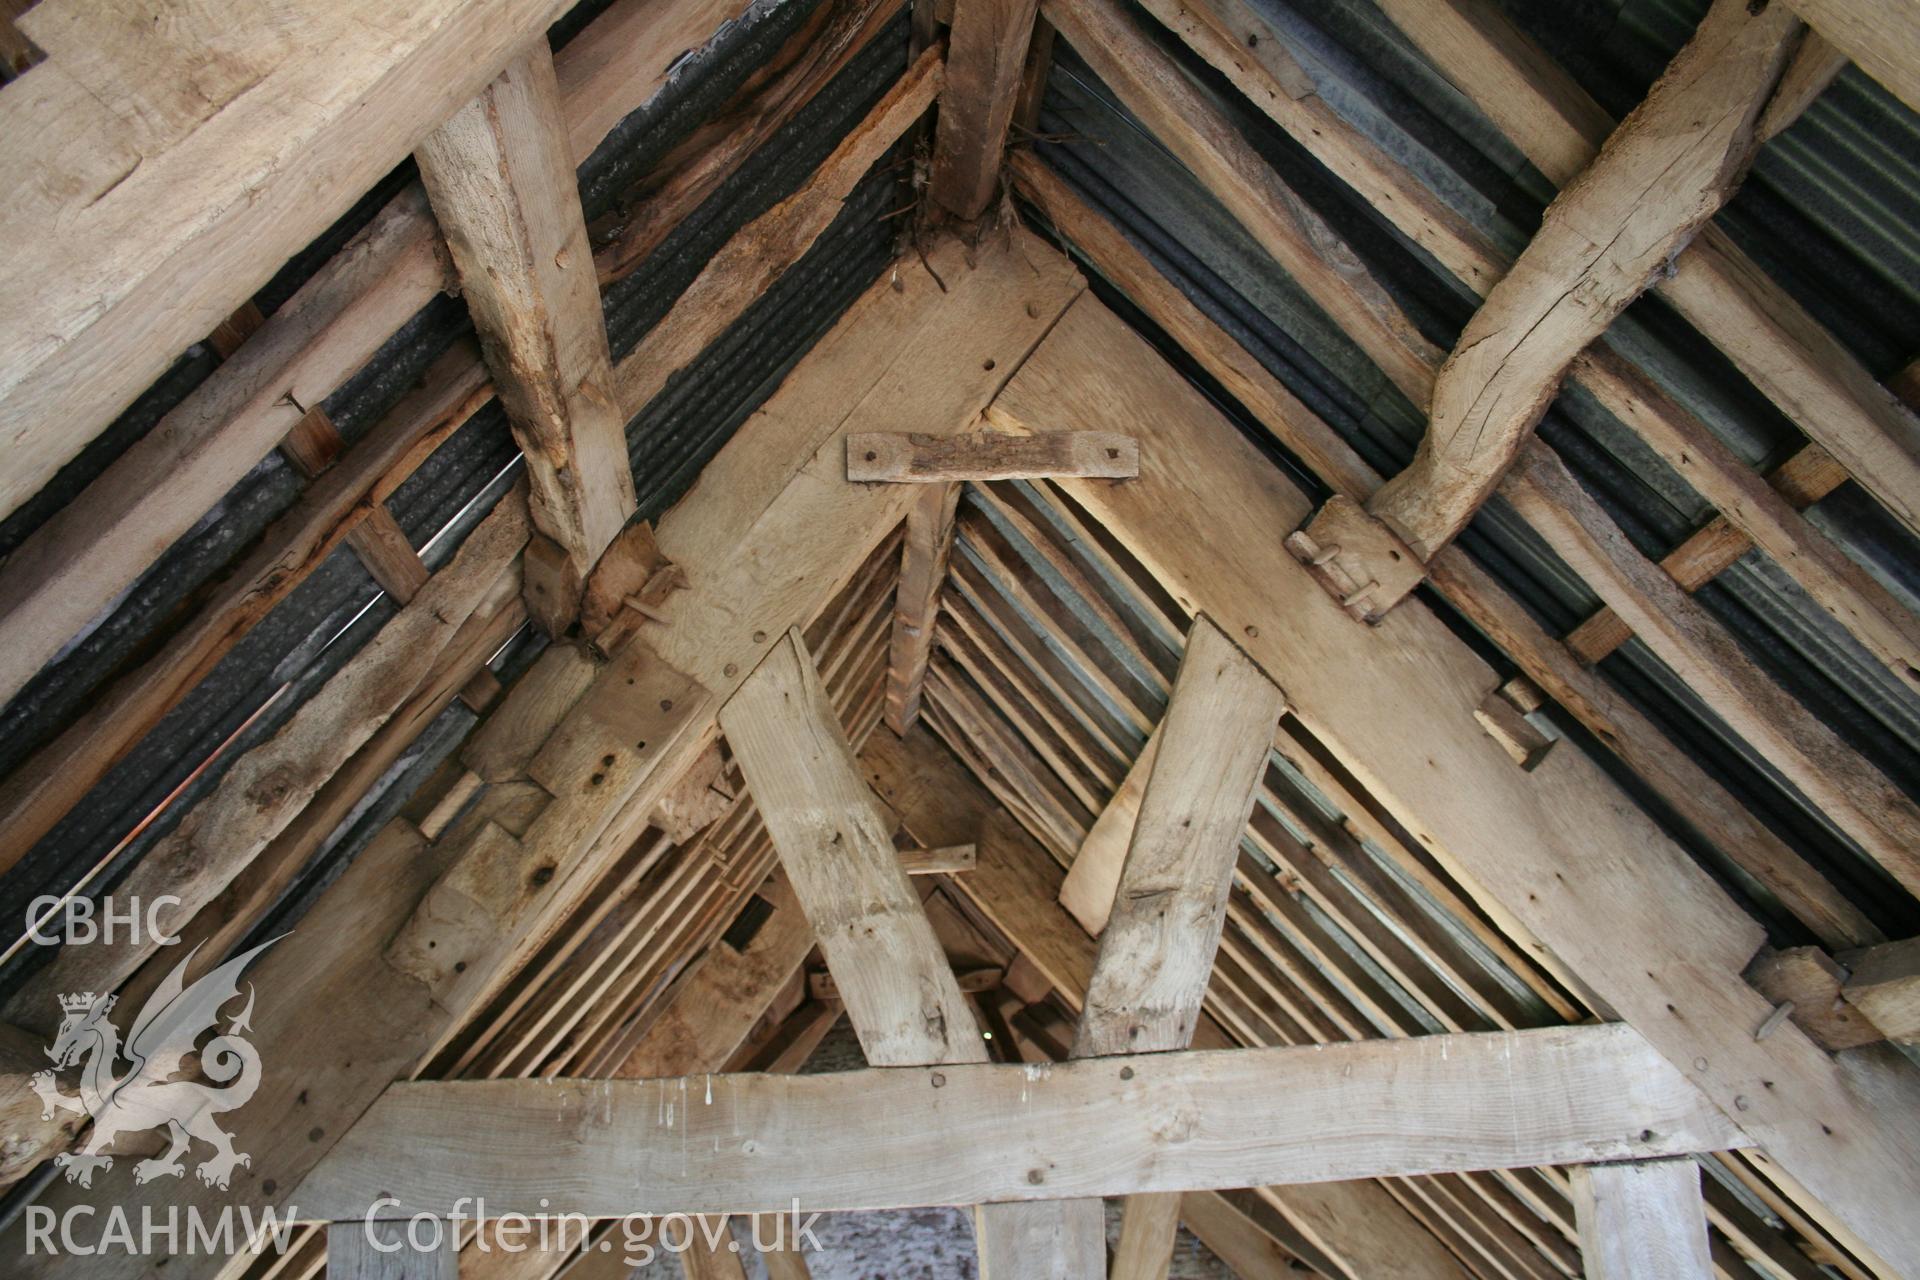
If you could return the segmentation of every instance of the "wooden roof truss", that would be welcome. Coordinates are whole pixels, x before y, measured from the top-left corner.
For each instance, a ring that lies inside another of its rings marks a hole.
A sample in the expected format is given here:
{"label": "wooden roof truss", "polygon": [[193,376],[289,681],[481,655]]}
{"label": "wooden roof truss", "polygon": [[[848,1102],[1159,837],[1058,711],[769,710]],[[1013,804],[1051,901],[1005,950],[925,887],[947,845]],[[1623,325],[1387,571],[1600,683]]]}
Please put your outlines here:
{"label": "wooden roof truss", "polygon": [[[296,21],[251,4],[217,31],[192,4],[155,40],[110,6],[47,0],[3,27],[23,77],[0,96],[0,127],[52,160],[9,208],[0,376],[13,508],[73,455],[71,422],[98,427],[216,324],[224,364],[0,567],[0,691],[11,697],[274,447],[312,483],[189,618],[0,787],[0,868],[11,867],[341,542],[399,606],[387,626],[274,735],[245,754],[115,890],[177,898],[169,923],[213,959],[235,949],[369,788],[456,697],[483,714],[478,729],[258,964],[256,1036],[276,1063],[253,1108],[291,1120],[256,1141],[245,1190],[302,1212],[295,1248],[227,1273],[595,1278],[618,1216],[973,1204],[982,1275],[1097,1276],[1109,1267],[1099,1197],[1126,1198],[1112,1276],[1163,1276],[1182,1221],[1241,1274],[1497,1276],[1920,1276],[1916,1074],[1916,960],[1591,669],[1632,636],[1899,885],[1920,892],[1920,808],[1764,673],[1689,593],[1757,546],[1896,678],[1920,685],[1920,621],[1800,512],[1848,478],[1920,532],[1920,422],[1710,223],[1754,157],[1851,60],[1920,107],[1920,19],[1879,0],[1718,1],[1646,101],[1618,126],[1483,0],[1382,0],[1390,17],[1561,191],[1530,246],[1506,256],[1321,101],[1284,40],[1239,0],[1143,6],[1482,303],[1451,353],[1437,346],[1114,0],[915,0],[908,68],[801,188],[736,233],[631,355],[612,357],[599,296],[903,6],[850,3],[768,109],[718,126],[625,238],[593,248],[575,168],[734,8],[716,0],[616,0],[556,57],[543,36],[559,4],[330,5]],[[1009,132],[1028,121],[1061,38],[1430,421],[1413,465],[1382,477]],[[625,426],[823,235],[857,182],[937,104],[915,246],[800,362],[656,525],[636,522]],[[1532,429],[1572,378],[1693,483],[1721,515],[1658,565],[1641,555]],[[1774,475],[1758,476],[1606,339],[1616,316],[1654,287],[1809,438]],[[63,950],[8,997],[0,1054],[11,1179],[90,1139],[27,1102],[30,1048],[62,991],[152,992],[166,960],[143,943]],[[416,552],[384,503],[492,395],[509,418],[525,476],[445,562]],[[455,288],[477,329],[351,447],[317,406],[427,300]],[[1605,604],[1564,639],[1549,634],[1453,541],[1497,492]],[[999,200],[1009,187],[1326,487],[1313,502]],[[563,1250],[489,1251],[498,1222],[464,1222],[433,1250],[369,1253],[362,1215],[445,1214],[464,1195],[500,1214],[580,1211],[599,1225]],[[421,176],[268,320],[238,303],[407,154]],[[1822,943],[1786,953],[1608,770],[1626,770]],[[844,1014],[871,1065],[839,1076],[792,1075]],[[488,663],[530,619],[555,642],[504,687]],[[129,1203],[214,1204],[226,1193],[188,1183],[137,1187]],[[1499,674],[1439,616],[1443,601],[1519,672]],[[725,1250],[690,1255],[690,1272],[741,1274]],[[80,1192],[54,1180],[36,1198],[56,1210]]]}

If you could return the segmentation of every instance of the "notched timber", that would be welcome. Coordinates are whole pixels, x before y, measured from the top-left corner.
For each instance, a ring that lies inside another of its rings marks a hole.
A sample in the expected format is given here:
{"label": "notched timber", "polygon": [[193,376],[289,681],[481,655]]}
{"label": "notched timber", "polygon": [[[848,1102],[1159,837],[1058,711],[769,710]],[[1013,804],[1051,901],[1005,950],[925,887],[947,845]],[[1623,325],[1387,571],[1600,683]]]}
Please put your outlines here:
{"label": "notched timber", "polygon": [[1075,476],[1090,478],[1130,479],[1139,475],[1140,457],[1138,442],[1127,436],[1095,431],[1066,431],[1023,437],[990,431],[950,436],[879,433],[849,435],[847,443],[847,479],[852,482],[896,482],[935,484]]}

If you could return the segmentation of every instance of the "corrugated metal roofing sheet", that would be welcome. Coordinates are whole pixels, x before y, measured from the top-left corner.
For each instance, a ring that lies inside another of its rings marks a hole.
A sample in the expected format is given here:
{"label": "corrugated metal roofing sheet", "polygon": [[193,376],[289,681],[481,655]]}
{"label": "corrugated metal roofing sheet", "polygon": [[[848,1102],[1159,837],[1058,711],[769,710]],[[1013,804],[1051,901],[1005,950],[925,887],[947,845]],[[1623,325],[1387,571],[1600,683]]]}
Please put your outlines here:
{"label": "corrugated metal roofing sheet", "polygon": [[[1171,279],[1386,474],[1404,466],[1425,426],[1421,415],[1062,42],[1057,48],[1040,127],[1042,156],[1142,248]],[[1773,143],[1722,223],[1767,266],[1793,259],[1782,280],[1879,375],[1920,351],[1912,227],[1920,226],[1920,120],[1852,73],[1798,125]],[[1462,214],[1512,252],[1523,246],[1553,190],[1371,5],[1358,0],[1311,6],[1255,0],[1251,3],[1291,43],[1332,107],[1416,172]],[[1908,793],[1920,795],[1920,702],[1755,551],[1698,594],[1760,664]],[[1601,664],[1602,671],[1759,814],[1845,884],[1892,930],[1913,932],[1920,909],[1698,703],[1637,640]],[[1449,347],[1476,301],[1149,16],[1141,21],[1284,178],[1336,228],[1432,339]],[[1711,514],[1701,500],[1632,434],[1577,391],[1561,396],[1540,429],[1644,552],[1663,555]],[[1736,449],[1756,464],[1776,463],[1801,442],[1800,434],[1717,353],[1654,299],[1645,299],[1615,326],[1614,336]],[[1583,50],[1569,65],[1606,104],[1631,104],[1690,33],[1704,5],[1540,3],[1509,6],[1541,40]],[[1569,629],[1597,606],[1590,592],[1496,499],[1461,541],[1557,634]],[[1920,547],[1853,484],[1815,507],[1810,517],[1910,602],[1920,603]],[[1256,438],[1266,434],[1215,387],[1210,390]],[[1796,933],[1748,884],[1759,913]],[[1704,849],[1701,856],[1725,875],[1739,876]]]}

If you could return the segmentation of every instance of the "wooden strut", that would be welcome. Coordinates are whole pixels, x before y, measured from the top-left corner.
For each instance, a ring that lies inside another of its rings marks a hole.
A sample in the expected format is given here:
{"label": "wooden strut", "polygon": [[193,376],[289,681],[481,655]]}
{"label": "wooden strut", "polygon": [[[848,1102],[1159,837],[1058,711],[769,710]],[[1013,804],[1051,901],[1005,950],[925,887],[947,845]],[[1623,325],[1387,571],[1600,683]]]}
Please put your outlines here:
{"label": "wooden strut", "polygon": [[[986,1063],[987,1056],[977,1023],[890,842],[888,821],[857,767],[852,748],[827,704],[812,660],[797,630],[776,646],[719,712],[720,725],[737,757],[822,951],[868,1061],[882,1067],[929,1063]],[[999,1274],[1043,1255],[1054,1259],[1050,1272],[1093,1280],[1098,1276],[1103,1236],[1097,1225],[1060,1207],[980,1204],[975,1215],[983,1275]]]}
{"label": "wooden strut", "polygon": [[1427,433],[1412,464],[1368,499],[1365,514],[1385,526],[1366,547],[1356,546],[1355,515],[1336,502],[1305,527],[1315,544],[1340,546],[1340,567],[1366,596],[1364,618],[1374,622],[1410,590],[1405,557],[1387,541],[1391,535],[1423,565],[1453,538],[1494,491],[1561,385],[1574,358],[1602,333],[1731,195],[1759,142],[1754,125],[1777,84],[1801,27],[1784,5],[1754,13],[1744,0],[1718,0],[1646,99],[1609,138],[1592,164],[1554,199],[1534,240],[1490,291],[1433,380]]}

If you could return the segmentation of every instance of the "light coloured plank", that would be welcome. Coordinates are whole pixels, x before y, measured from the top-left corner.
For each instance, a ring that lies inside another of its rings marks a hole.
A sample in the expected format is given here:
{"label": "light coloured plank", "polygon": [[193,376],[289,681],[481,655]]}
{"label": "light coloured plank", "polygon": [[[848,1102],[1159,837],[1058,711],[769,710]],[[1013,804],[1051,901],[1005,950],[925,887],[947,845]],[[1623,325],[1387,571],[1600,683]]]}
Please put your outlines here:
{"label": "light coloured plank", "polygon": [[1546,212],[1541,228],[1513,266],[1491,289],[1436,378],[1428,428],[1413,462],[1369,499],[1368,510],[1388,523],[1425,561],[1452,539],[1490,495],[1559,388],[1569,365],[1648,285],[1655,274],[1731,196],[1759,144],[1752,127],[1778,82],[1800,27],[1789,11],[1768,7],[1755,15],[1744,0],[1717,0],[1696,32],[1637,108],[1608,139],[1593,163],[1567,185]]}
{"label": "light coloured plank", "polygon": [[884,1065],[987,1060],[977,1026],[892,847],[889,822],[858,772],[850,746],[832,711],[802,638],[794,631],[775,647],[721,710],[719,720],[822,949],[869,1062]]}
{"label": "light coloured plank", "polygon": [[807,185],[744,227],[717,253],[644,340],[614,367],[618,401],[629,414],[638,414],[666,384],[672,374],[690,362],[742,314],[788,266],[799,260],[831,223],[858,182],[934,100],[943,82],[944,62],[936,49],[923,54],[830,154]]}
{"label": "light coloured plank", "polygon": [[1908,1263],[1920,1261],[1920,1227],[1894,1207],[1920,1196],[1920,1176],[1892,1136],[1888,1121],[1920,1088],[1888,1060],[1835,1061],[1797,1032],[1752,1039],[1771,1007],[1737,976],[1762,940],[1761,929],[1581,753],[1556,751],[1537,770],[1523,773],[1473,721],[1472,710],[1499,680],[1421,605],[1407,601],[1358,644],[1352,623],[1280,546],[1245,532],[1296,524],[1307,502],[1210,406],[1105,309],[1082,299],[1057,325],[988,411],[998,427],[1053,420],[1065,407],[1139,436],[1159,462],[1137,482],[1118,486],[1062,482],[1071,497],[1110,529],[1175,598],[1208,612],[1258,660],[1284,672],[1297,719],[1464,885],[1486,892],[1714,1098],[1800,1186],[1827,1206],[1872,1249]]}
{"label": "light coloured plank", "polygon": [[455,1229],[443,1220],[425,1223],[413,1228],[416,1240],[434,1242],[430,1248],[417,1248],[408,1240],[409,1223],[358,1221],[331,1225],[326,1232],[326,1280],[457,1280],[459,1253],[454,1241]]}
{"label": "light coloured plank", "polygon": [[[1740,1144],[1739,1133],[1632,1029],[1620,1024],[1287,1048],[1168,1052],[1036,1066],[954,1063],[802,1076],[729,1075],[645,1081],[466,1081],[393,1084],[305,1181],[295,1201],[317,1220],[360,1216],[385,1189],[398,1201],[379,1214],[403,1217],[458,1194],[483,1195],[493,1212],[533,1211],[544,1194],[554,1209],[587,1213],[771,1211],[797,1198],[807,1210],[871,1209],[1335,1180],[1433,1171],[1644,1158]],[[912,1114],[914,1125],[875,1123],[875,1118]],[[943,1158],[924,1158],[936,1141]]]}
{"label": "light coloured plank", "polygon": [[974,1217],[981,1280],[1015,1280],[1043,1276],[1053,1280],[1101,1280],[1105,1262],[1104,1214],[1066,1213],[1060,1203],[1044,1200],[976,1205]]}
{"label": "light coloured plank", "polygon": [[[1862,945],[1882,936],[1861,911],[1621,696],[1578,660],[1589,655],[1578,628],[1564,644],[1547,634],[1516,600],[1464,555],[1447,551],[1429,566],[1430,578],[1445,596],[1699,831],[1772,891],[1830,946]],[[1204,316],[1107,222],[1081,202],[1057,177],[1030,156],[1016,156],[1013,164],[1024,189],[1091,259],[1258,416],[1270,431],[1337,491],[1360,500],[1372,492],[1381,480],[1323,421],[1276,382],[1236,341]],[[1830,490],[1845,478],[1836,467],[1820,468],[1811,447],[1775,474],[1774,482],[1797,503]],[[1486,906],[1515,938],[1527,934],[1497,902]],[[1622,625],[1611,643],[1623,642],[1632,633]],[[1744,544],[1727,557],[1728,564],[1746,549]]]}
{"label": "light coloured plank", "polygon": [[553,60],[544,40],[538,40],[421,144],[416,153],[421,178],[448,244],[495,383],[527,465],[534,525],[562,547],[582,578],[635,511],[635,499],[622,413],[612,394],[611,359]]}
{"label": "light coloured plank", "polygon": [[1631,1163],[1582,1166],[1573,1170],[1573,1188],[1585,1275],[1592,1280],[1631,1280],[1658,1275],[1663,1280],[1709,1280],[1716,1274],[1709,1252],[1699,1166],[1689,1158]]}
{"label": "light coloured plank", "polygon": [[1552,547],[1677,675],[1838,827],[1861,845],[1898,881],[1920,892],[1920,808],[1754,664],[1721,625],[1637,550],[1551,451],[1538,445],[1529,451],[1502,491]]}
{"label": "light coloured plank", "polygon": [[941,593],[945,583],[961,486],[957,483],[923,490],[908,510],[888,653],[887,724],[896,734],[904,734],[917,718],[932,649]]}
{"label": "light coloured plank", "polygon": [[943,91],[928,193],[941,207],[962,220],[978,219],[998,193],[1006,137],[1019,95],[1021,77],[1034,29],[1038,0],[955,0],[949,39],[947,88]]}
{"label": "light coloured plank", "polygon": [[1097,937],[1104,930],[1114,902],[1126,856],[1159,743],[1160,733],[1157,727],[1080,845],[1061,887],[1059,900],[1090,935]]}
{"label": "light coloured plank", "polygon": [[[1063,875],[1054,861],[923,726],[901,740],[879,737],[869,743],[864,760],[875,789],[899,812],[909,831],[924,839],[945,839],[965,831],[980,840],[980,863],[975,873],[954,883],[1021,952],[1037,979],[1046,982],[1072,1009],[1080,1007],[1094,968],[1096,945],[1057,901]],[[1439,1241],[1379,1186],[1359,1181],[1271,1188],[1275,1202],[1318,1252],[1336,1257],[1351,1275],[1387,1274],[1404,1267],[1439,1280],[1468,1280],[1469,1274]],[[1202,1023],[1205,1048],[1231,1043],[1208,1023]],[[1189,1220],[1188,1226],[1212,1247],[1205,1223]]]}
{"label": "light coloured plank", "polygon": [[1335,232],[1298,195],[1285,186],[1234,125],[1206,100],[1178,66],[1148,39],[1135,19],[1112,0],[1046,0],[1041,12],[1133,114],[1198,177],[1264,249],[1297,281],[1417,408],[1425,410],[1442,353],[1416,329],[1387,294],[1369,278]]}
{"label": "light coloured plank", "polygon": [[[540,36],[565,6],[557,0],[512,0],[503,6],[436,0],[401,11],[367,2],[297,10],[274,7],[286,52],[254,83],[169,146],[157,149],[104,107],[98,129],[67,122],[61,101],[8,103],[8,170],[63,169],[72,155],[117,135],[133,163],[98,189],[66,192],[64,200],[10,200],[5,211],[4,240],[16,250],[0,273],[0,309],[12,320],[0,342],[0,414],[12,427],[12,464],[0,486],[0,510],[12,511],[191,344],[201,338],[398,164],[455,106],[471,98],[525,42]],[[179,60],[198,51],[144,38],[119,43],[110,75],[121,95],[179,79]],[[54,25],[96,6],[62,0],[41,4],[27,23]],[[163,22],[183,22],[201,6],[181,0],[159,10]]]}
{"label": "light coloured plank", "polygon": [[944,437],[915,434],[879,433],[848,437],[847,480],[858,482],[898,482],[932,484],[1073,476],[1125,479],[1139,475],[1139,451],[1136,441],[1113,433],[1093,431],[1054,431],[1026,438],[991,432]]}
{"label": "light coloured plank", "polygon": [[1277,723],[1286,710],[1284,693],[1203,614],[1195,619],[1136,820],[1074,1044],[1075,1057],[1184,1048],[1191,1042],[1217,948],[1234,867]]}
{"label": "light coloured plank", "polygon": [[1124,1200],[1121,1232],[1110,1263],[1109,1280],[1164,1280],[1170,1266],[1184,1201],[1190,1196],[1204,1193],[1157,1192],[1132,1195]]}
{"label": "light coloured plank", "polygon": [[1920,939],[1905,939],[1841,957],[1853,972],[1841,990],[1842,998],[1866,1015],[1888,1038],[1910,1044],[1920,1042]]}
{"label": "light coloured plank", "polygon": [[1920,14],[1898,0],[1793,0],[1793,5],[1811,26],[1913,109],[1920,112]]}

